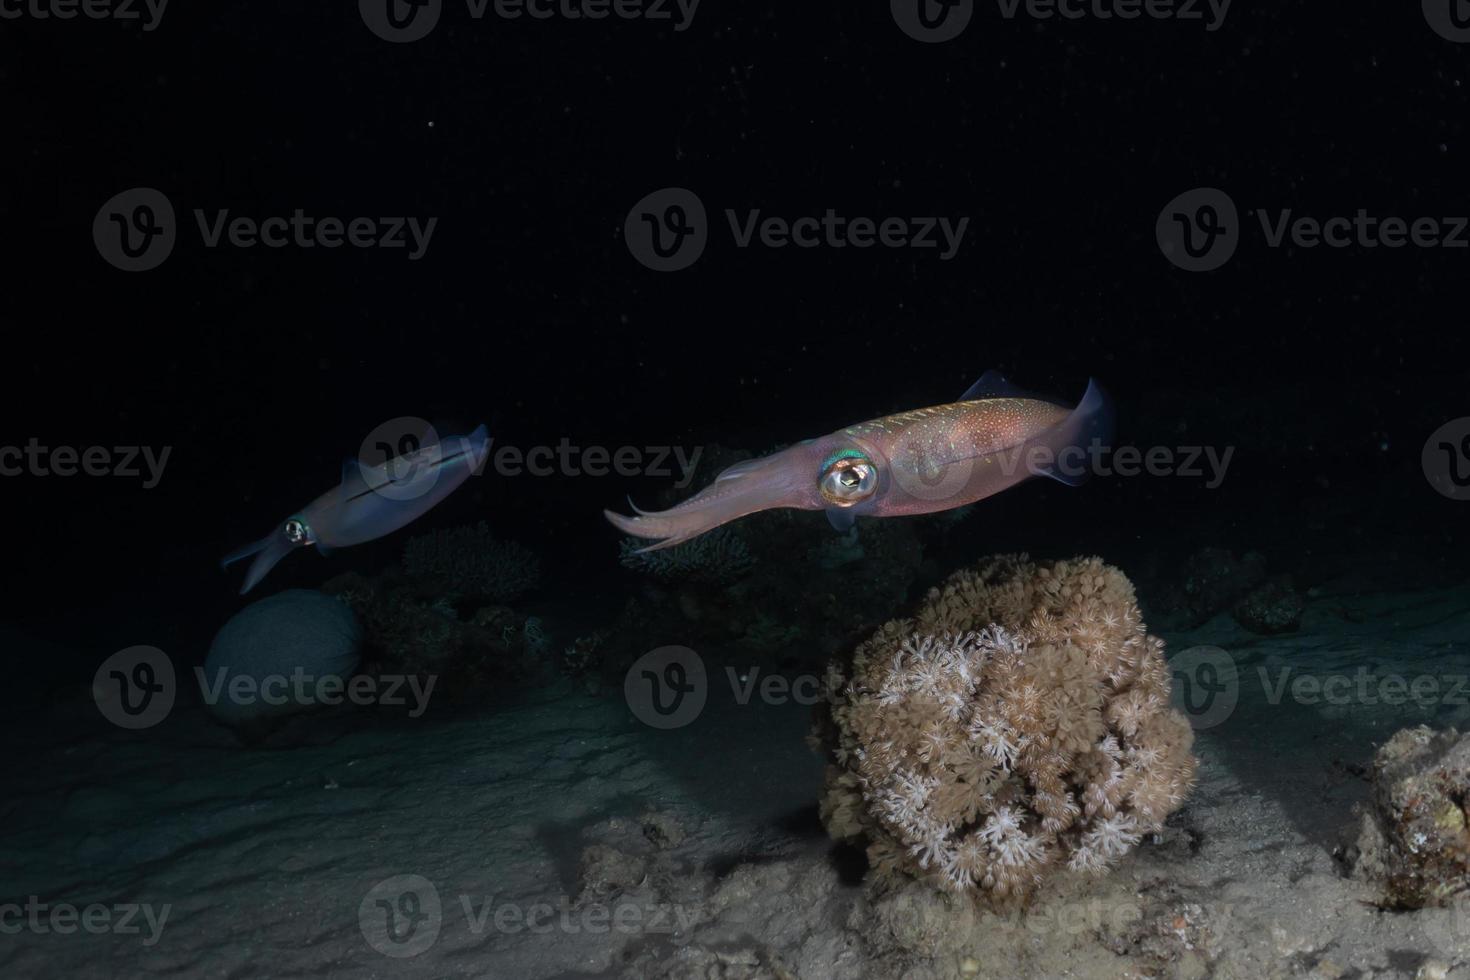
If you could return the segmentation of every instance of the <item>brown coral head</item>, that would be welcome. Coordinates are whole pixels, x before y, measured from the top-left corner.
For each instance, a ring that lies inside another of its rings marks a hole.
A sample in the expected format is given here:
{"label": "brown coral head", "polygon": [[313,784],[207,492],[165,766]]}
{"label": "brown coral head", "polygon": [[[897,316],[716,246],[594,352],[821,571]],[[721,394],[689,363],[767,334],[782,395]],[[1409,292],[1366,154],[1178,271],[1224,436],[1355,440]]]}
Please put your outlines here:
{"label": "brown coral head", "polygon": [[1128,851],[1181,804],[1195,778],[1190,725],[1169,705],[1169,679],[1160,641],[1146,634],[1127,578],[1094,558],[1036,566],[1021,556],[998,558],[952,576],[911,619],[891,621],[856,649],[850,666],[835,665],[826,678],[830,717],[822,733],[831,758],[821,813],[834,837],[865,840],[875,876],[901,874],[930,879],[943,888],[1000,898],[1025,895],[1057,868],[1100,872]]}

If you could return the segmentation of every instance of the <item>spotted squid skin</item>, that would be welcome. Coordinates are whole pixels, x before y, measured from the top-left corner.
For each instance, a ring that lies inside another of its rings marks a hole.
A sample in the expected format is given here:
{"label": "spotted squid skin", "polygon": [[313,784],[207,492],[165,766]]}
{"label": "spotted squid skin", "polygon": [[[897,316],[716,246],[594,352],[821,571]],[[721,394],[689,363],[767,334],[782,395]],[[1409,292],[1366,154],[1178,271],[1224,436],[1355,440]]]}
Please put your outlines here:
{"label": "spotted squid skin", "polygon": [[956,460],[992,454],[1018,445],[1059,423],[1067,417],[1071,409],[1038,399],[988,398],[935,406],[902,412],[861,423],[843,430],[843,434],[873,446],[889,459],[908,458],[918,470],[943,466]]}

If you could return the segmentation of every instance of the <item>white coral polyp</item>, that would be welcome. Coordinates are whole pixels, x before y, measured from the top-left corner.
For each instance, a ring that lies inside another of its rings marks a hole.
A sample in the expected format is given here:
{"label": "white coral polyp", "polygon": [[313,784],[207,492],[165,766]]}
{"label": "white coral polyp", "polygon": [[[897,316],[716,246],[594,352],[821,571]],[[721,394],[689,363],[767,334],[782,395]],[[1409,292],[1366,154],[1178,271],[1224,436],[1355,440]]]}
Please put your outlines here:
{"label": "white coral polyp", "polygon": [[1080,844],[1069,860],[1069,866],[1074,870],[1093,872],[1104,870],[1124,854],[1142,838],[1137,821],[1132,817],[1121,813],[1094,821],[1089,830],[1082,835]]}
{"label": "white coral polyp", "polygon": [[978,716],[972,723],[969,730],[970,737],[978,743],[984,753],[998,764],[1007,769],[1014,768],[1017,754],[1025,740],[1019,736],[1003,721],[993,725]]}

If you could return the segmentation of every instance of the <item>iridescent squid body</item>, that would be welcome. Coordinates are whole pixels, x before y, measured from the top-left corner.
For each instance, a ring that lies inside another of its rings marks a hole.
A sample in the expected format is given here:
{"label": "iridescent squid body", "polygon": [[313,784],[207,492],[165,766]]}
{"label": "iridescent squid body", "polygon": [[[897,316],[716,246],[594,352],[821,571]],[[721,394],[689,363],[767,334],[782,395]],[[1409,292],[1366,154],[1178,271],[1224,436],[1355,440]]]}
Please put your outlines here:
{"label": "iridescent squid body", "polygon": [[1091,382],[1079,404],[1069,407],[1017,391],[995,372],[988,372],[956,402],[899,413],[858,424],[725,469],[706,489],[668,511],[639,513],[633,518],[607,511],[607,518],[625,534],[657,541],[643,550],[651,551],[679,544],[734,519],[775,507],[826,511],[834,527],[846,531],[858,516],[883,517],[932,513],[961,507],[997,493],[1037,474],[1075,485],[1083,480],[1087,449],[1111,439],[1112,407],[1096,382]]}
{"label": "iridescent squid body", "polygon": [[221,564],[226,565],[253,556],[240,593],[250,592],[281,559],[296,549],[314,545],[321,553],[374,540],[406,526],[439,503],[482,467],[491,444],[483,424],[468,435],[441,439],[431,434],[427,442],[412,451],[375,464],[350,459],[343,465],[341,482],[280,523],[263,538],[226,555]]}

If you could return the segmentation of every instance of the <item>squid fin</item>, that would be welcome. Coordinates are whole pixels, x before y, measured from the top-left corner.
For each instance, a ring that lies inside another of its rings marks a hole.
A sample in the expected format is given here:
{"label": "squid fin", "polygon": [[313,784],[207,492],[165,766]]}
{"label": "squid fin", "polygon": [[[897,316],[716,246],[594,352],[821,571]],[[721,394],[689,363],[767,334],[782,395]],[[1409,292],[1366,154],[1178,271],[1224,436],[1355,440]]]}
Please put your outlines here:
{"label": "squid fin", "polygon": [[994,369],[987,371],[968,389],[960,397],[957,401],[967,401],[996,398],[1020,398],[1050,402],[1054,404],[1065,404],[1057,398],[1036,393],[1015,385]]}
{"label": "squid fin", "polygon": [[[1094,442],[1101,446],[1110,446],[1114,435],[1115,415],[1111,400],[1094,379],[1089,379],[1089,385],[1083,397],[1064,420],[1042,437],[1052,449],[1057,459],[1064,450],[1076,447],[1085,452]],[[1049,468],[1037,470],[1037,474],[1045,476],[1070,486],[1076,486],[1084,483],[1089,474],[1086,467],[1081,467],[1078,472],[1062,472],[1055,463]]]}
{"label": "squid fin", "polygon": [[969,401],[990,398],[1034,398],[1034,395],[1021,389],[1010,382],[996,370],[992,369],[987,371],[958,398],[957,401]]}

